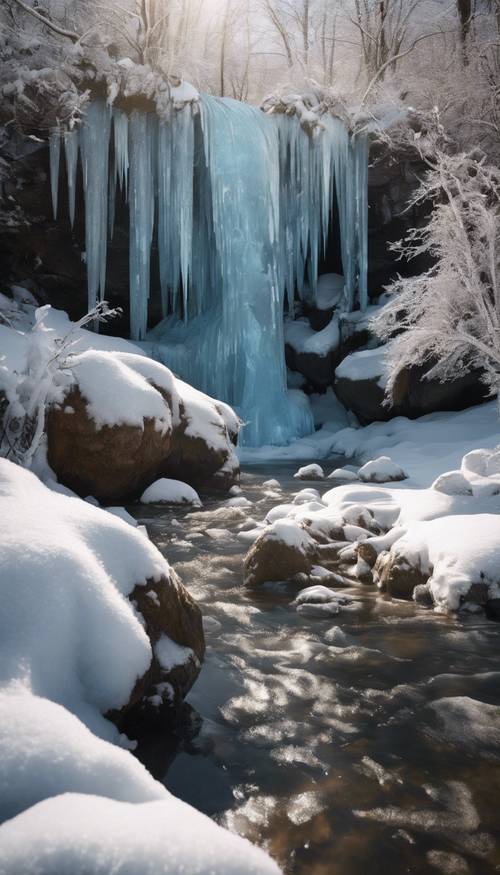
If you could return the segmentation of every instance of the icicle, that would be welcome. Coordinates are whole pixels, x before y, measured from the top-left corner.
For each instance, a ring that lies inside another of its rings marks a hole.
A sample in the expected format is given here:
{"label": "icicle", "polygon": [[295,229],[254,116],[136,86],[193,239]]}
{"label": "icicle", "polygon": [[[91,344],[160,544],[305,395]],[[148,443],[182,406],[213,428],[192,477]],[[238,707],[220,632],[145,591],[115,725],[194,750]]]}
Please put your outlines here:
{"label": "icicle", "polygon": [[51,190],[53,213],[54,219],[57,219],[58,201],[59,175],[60,165],[60,132],[58,128],[50,132],[49,139],[50,165]]}
{"label": "icicle", "polygon": [[[172,111],[160,124],[155,115],[137,111],[130,116],[116,109],[111,113],[101,100],[90,104],[80,134],[85,199],[89,308],[104,294],[108,226],[112,236],[117,186],[129,199],[129,246],[131,337],[141,340],[147,335],[151,248],[156,220],[163,322],[149,333],[158,357],[188,382],[236,406],[248,424],[242,436],[247,445],[283,444],[314,430],[308,399],[300,393],[287,393],[283,330],[284,299],[292,316],[295,293],[315,301],[319,260],[326,247],[334,197],[337,201],[346,308],[367,305],[367,137],[351,138],[343,122],[325,115],[321,134],[313,139],[301,128],[298,119],[282,115],[267,116],[255,108],[232,100],[204,97],[200,99],[200,114],[195,118],[190,107]],[[70,219],[74,221],[78,141],[73,133],[65,135]],[[56,212],[60,140],[53,131],[50,141],[52,199]],[[112,116],[114,167],[108,168]]]}
{"label": "icicle", "polygon": [[75,129],[71,131],[65,131],[64,136],[64,141],[68,188],[68,206],[71,226],[73,229],[75,216],[76,183],[78,156],[78,133]]}
{"label": "icicle", "polygon": [[126,113],[121,110],[114,108],[113,113],[114,155],[115,178],[118,182],[122,192],[127,198],[128,176],[129,161],[128,150],[128,117]]}
{"label": "icicle", "polygon": [[131,338],[140,340],[146,337],[150,286],[150,255],[153,231],[154,211],[152,207],[154,200],[152,159],[153,127],[157,122],[153,114],[134,111],[130,117],[129,130],[129,151],[130,155],[129,186],[130,237],[129,242],[130,288],[130,312]]}
{"label": "icicle", "polygon": [[108,165],[111,112],[103,101],[95,101],[89,105],[80,133],[86,216],[86,252],[88,295],[88,306],[91,310],[98,300],[104,297],[105,285],[108,221],[107,217],[108,199]]}
{"label": "icicle", "polygon": [[356,137],[354,147],[355,151],[356,217],[358,276],[359,303],[362,310],[366,309],[368,302],[368,290],[367,286],[368,268],[368,176],[369,142],[366,134],[361,134]]}

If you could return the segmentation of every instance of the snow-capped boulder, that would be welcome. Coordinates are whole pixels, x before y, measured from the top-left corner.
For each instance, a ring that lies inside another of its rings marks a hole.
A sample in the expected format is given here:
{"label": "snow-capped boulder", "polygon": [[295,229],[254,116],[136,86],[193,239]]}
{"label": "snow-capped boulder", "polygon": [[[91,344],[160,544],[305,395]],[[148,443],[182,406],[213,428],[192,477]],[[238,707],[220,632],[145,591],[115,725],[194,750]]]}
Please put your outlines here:
{"label": "snow-capped boulder", "polygon": [[358,472],[359,479],[368,483],[381,483],[399,481],[407,479],[407,475],[403,469],[386,456],[382,456],[378,458],[370,461],[361,467]]}
{"label": "snow-capped boulder", "polygon": [[447,495],[472,495],[472,488],[470,483],[462,473],[463,472],[457,470],[444,473],[437,478],[433,483],[431,488]]}
{"label": "snow-capped boulder", "polygon": [[[152,706],[154,715],[169,713],[187,691],[198,674],[204,651],[201,612],[164,558],[143,533],[117,517],[86,502],[48,489],[30,472],[0,458],[0,513],[2,520],[2,538],[0,542],[1,585],[3,610],[0,620],[0,660],[4,666],[1,680],[29,678],[38,694],[65,704],[77,714],[87,713],[95,724],[107,725],[108,736],[112,728],[98,715],[109,712],[118,724],[131,723],[134,714]],[[154,648],[161,637],[167,635],[174,648],[190,648],[194,657],[189,662],[180,650],[166,669]],[[148,699],[160,695],[153,704]]]}
{"label": "snow-capped boulder", "polygon": [[500,517],[496,514],[478,514],[449,516],[413,523],[405,534],[394,543],[389,552],[381,553],[375,566],[375,571],[380,587],[396,597],[411,598],[417,586],[426,586],[434,604],[438,609],[452,611],[465,610],[479,606],[486,608],[500,598]]}
{"label": "snow-capped boulder", "polygon": [[315,481],[323,480],[325,476],[323,468],[318,464],[315,463],[302,467],[294,474],[294,478],[302,480]]}
{"label": "snow-capped boulder", "polygon": [[325,327],[318,331],[313,330],[308,319],[301,319],[285,322],[285,349],[287,365],[290,370],[302,374],[312,386],[321,389],[332,385],[336,366],[339,361],[339,345],[340,341],[339,326],[337,317],[333,316]]}
{"label": "snow-capped boulder", "polygon": [[82,496],[91,494],[106,503],[136,498],[154,481],[163,476],[184,481],[195,487],[207,484],[228,488],[238,476],[239,468],[231,442],[239,423],[230,408],[217,402],[176,379],[166,367],[146,357],[124,352],[112,352],[90,349],[71,358],[73,385],[63,402],[51,408],[47,417],[48,461],[60,480]]}
{"label": "snow-capped boulder", "polygon": [[337,480],[341,482],[354,482],[359,480],[359,476],[358,472],[349,468],[345,467],[343,468],[336,468],[328,475],[328,479]]}
{"label": "snow-capped boulder", "polygon": [[267,527],[252,545],[244,560],[244,580],[247,585],[256,585],[269,581],[287,581],[299,574],[308,574],[315,562],[316,543],[303,526],[291,519],[280,519]]}
{"label": "snow-capped boulder", "polygon": [[442,383],[424,378],[426,368],[416,367],[401,370],[395,381],[392,394],[392,404],[387,404],[385,390],[387,382],[386,349],[382,347],[357,351],[346,356],[336,368],[334,388],[339,399],[346,408],[354,413],[363,425],[378,421],[387,421],[399,416],[404,416],[412,419],[438,411],[459,411],[476,404],[486,398],[485,388],[477,373],[469,373],[452,382]]}
{"label": "snow-capped boulder", "polygon": [[183,504],[201,507],[202,503],[196,491],[187,484],[180,481],[166,478],[161,478],[149,486],[144,492],[140,499],[141,503],[146,504]]}

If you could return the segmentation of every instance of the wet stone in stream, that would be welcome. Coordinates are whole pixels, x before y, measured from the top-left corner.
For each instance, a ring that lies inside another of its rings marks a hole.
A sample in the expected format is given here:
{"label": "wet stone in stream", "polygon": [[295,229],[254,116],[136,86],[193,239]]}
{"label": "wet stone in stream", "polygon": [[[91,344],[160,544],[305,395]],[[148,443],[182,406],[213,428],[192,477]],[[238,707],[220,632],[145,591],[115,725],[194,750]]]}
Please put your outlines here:
{"label": "wet stone in stream", "polygon": [[[403,873],[468,873],[482,875],[500,871],[500,625],[474,615],[459,619],[439,615],[409,602],[391,601],[362,584],[341,589],[353,601],[336,616],[309,616],[292,605],[298,589],[282,583],[253,590],[243,587],[242,560],[249,543],[237,535],[254,526],[274,505],[288,501],[303,485],[292,478],[297,465],[247,468],[242,475],[242,494],[252,505],[230,506],[222,499],[205,499],[202,512],[137,507],[133,510],[203,608],[207,650],[204,667],[186,702],[182,742],[153,738],[138,753],[152,772],[173,792],[228,827],[266,847],[289,875],[396,875]],[[281,485],[263,486],[272,477]]]}

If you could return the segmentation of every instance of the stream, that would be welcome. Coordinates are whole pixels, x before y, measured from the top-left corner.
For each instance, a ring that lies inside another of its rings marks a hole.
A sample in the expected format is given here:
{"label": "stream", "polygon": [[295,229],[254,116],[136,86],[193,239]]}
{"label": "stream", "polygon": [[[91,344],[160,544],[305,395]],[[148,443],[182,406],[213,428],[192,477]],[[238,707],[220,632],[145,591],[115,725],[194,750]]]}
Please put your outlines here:
{"label": "stream", "polygon": [[[291,603],[298,588],[276,583],[253,591],[242,586],[243,556],[250,545],[237,538],[242,524],[241,511],[228,520],[219,518],[225,499],[209,497],[200,513],[183,508],[131,507],[203,610],[207,649],[203,669],[187,700],[191,733],[170,755],[160,738],[143,747],[139,756],[170,791],[227,827],[265,847],[289,875],[400,875],[404,873],[486,873],[500,871],[500,712],[492,706],[500,706],[500,625],[475,614],[460,618],[442,616],[411,603],[384,598],[372,587],[358,585],[343,591],[354,599],[336,618],[320,619],[297,613]],[[292,478],[298,463],[243,467],[241,488],[253,505],[244,509],[246,515],[260,521],[271,508],[309,484],[325,492],[329,485],[300,483]],[[280,491],[262,486],[271,477],[280,481]]]}

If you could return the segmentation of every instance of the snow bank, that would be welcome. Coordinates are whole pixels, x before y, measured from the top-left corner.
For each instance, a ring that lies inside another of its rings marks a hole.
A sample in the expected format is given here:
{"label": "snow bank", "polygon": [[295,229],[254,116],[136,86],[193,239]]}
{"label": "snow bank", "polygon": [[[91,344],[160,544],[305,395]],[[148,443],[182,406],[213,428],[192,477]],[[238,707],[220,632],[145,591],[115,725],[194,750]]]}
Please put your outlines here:
{"label": "snow bank", "polygon": [[125,875],[229,875],[279,875],[280,869],[264,852],[219,827],[212,820],[165,792],[165,798],[137,805],[92,796],[71,793],[44,801],[0,827],[1,875],[18,875],[22,872],[41,875],[108,875],[111,871]]}
{"label": "snow bank", "polygon": [[487,588],[484,601],[500,598],[500,515],[488,514],[479,514],[474,516],[454,516],[416,523],[392,547],[392,554],[403,559],[410,567],[416,567],[429,575],[428,586],[435,605],[439,608],[456,611],[466,598],[473,584],[480,584]]}
{"label": "snow bank", "polygon": [[178,504],[188,504],[201,507],[202,503],[196,491],[189,485],[177,480],[162,478],[150,485],[142,495],[140,501],[144,504],[155,503]]}
{"label": "snow bank", "polygon": [[350,428],[339,431],[332,437],[329,451],[358,459],[363,463],[382,455],[388,456],[407,472],[412,486],[429,486],[443,472],[459,469],[464,455],[475,449],[495,447],[498,443],[499,428],[498,409],[497,403],[493,401],[459,412],[445,412],[429,414],[413,421],[400,416],[385,423],[377,422],[359,429]]}

